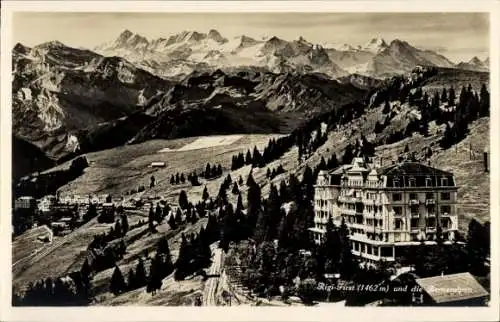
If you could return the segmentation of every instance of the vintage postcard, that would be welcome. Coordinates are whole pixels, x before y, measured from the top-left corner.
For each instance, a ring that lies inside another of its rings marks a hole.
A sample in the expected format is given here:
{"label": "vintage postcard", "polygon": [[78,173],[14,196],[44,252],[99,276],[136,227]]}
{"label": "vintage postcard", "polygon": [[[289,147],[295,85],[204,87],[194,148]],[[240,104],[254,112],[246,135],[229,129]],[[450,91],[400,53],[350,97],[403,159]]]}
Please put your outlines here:
{"label": "vintage postcard", "polygon": [[6,259],[2,279],[5,320],[97,319],[101,320],[142,319],[150,319],[277,320],[313,320],[346,317],[364,319],[379,312],[389,319],[448,320],[497,320],[498,306],[498,222],[492,215],[499,205],[492,192],[498,175],[492,117],[498,112],[498,5],[492,2],[434,4],[404,7],[396,2],[341,3],[331,2],[168,3],[112,2],[92,3],[60,2],[8,2],[2,8],[2,226]]}

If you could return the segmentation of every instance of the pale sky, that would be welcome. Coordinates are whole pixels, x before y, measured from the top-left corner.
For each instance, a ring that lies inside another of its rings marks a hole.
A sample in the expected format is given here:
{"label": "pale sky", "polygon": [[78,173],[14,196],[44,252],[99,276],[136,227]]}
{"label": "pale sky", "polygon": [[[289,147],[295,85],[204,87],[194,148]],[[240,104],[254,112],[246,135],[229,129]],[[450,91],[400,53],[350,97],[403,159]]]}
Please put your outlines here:
{"label": "pale sky", "polygon": [[484,60],[489,54],[489,14],[479,13],[209,13],[85,13],[79,12],[63,13],[26,12],[14,14],[13,25],[13,45],[18,42],[31,47],[47,41],[57,40],[69,46],[91,48],[101,43],[115,39],[123,30],[128,29],[149,39],[168,36],[186,30],[193,30],[206,33],[211,29],[217,29],[226,39],[243,34],[258,39],[267,36],[276,36],[289,40],[296,39],[300,36],[313,43],[322,43],[364,45],[370,39],[376,37],[384,38],[388,43],[395,38],[407,41],[417,47],[436,51],[455,62],[468,61],[475,55]]}

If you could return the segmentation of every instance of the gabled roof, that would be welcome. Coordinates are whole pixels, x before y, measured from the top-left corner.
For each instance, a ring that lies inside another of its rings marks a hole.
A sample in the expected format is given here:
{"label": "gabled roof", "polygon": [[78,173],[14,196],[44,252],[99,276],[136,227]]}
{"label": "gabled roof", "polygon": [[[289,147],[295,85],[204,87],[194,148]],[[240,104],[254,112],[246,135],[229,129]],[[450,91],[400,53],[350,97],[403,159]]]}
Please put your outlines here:
{"label": "gabled roof", "polygon": [[424,165],[420,163],[414,162],[403,162],[405,163],[395,164],[390,166],[384,167],[379,169],[378,173],[382,175],[403,176],[407,175],[418,176],[453,176],[453,174],[439,169]]}
{"label": "gabled roof", "polygon": [[461,273],[439,276],[417,279],[416,283],[421,286],[428,295],[437,303],[443,303],[462,300],[473,299],[490,295],[477,281],[470,273],[466,272],[465,273]]}
{"label": "gabled roof", "polygon": [[329,174],[336,175],[341,175],[346,171],[353,167],[353,165],[351,164],[344,164],[329,172]]}

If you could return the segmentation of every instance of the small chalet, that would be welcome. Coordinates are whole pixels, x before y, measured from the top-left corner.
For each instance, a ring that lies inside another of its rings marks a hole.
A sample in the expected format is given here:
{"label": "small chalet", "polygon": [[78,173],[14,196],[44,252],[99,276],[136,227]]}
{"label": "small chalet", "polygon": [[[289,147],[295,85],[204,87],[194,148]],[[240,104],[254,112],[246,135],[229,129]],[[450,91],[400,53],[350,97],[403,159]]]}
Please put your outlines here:
{"label": "small chalet", "polygon": [[461,273],[416,279],[416,283],[422,288],[422,293],[418,302],[422,305],[437,306],[483,306],[487,305],[489,294],[470,273],[466,272],[465,273]]}

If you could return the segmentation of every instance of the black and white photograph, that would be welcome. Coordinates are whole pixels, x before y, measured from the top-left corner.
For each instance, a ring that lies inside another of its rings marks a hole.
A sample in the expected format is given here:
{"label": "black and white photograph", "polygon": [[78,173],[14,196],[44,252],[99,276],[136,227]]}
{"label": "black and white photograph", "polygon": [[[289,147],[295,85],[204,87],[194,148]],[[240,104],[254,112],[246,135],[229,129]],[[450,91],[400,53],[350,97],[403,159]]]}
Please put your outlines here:
{"label": "black and white photograph", "polygon": [[26,11],[12,12],[9,49],[10,71],[11,105],[1,107],[11,111],[11,155],[5,145],[1,149],[11,162],[10,187],[12,200],[2,200],[3,207],[10,206],[11,307],[139,306],[198,307],[326,307],[334,310],[351,307],[490,307],[495,291],[492,285],[491,243],[490,182],[495,165],[490,158],[490,56],[490,23],[490,12],[172,12]]}

